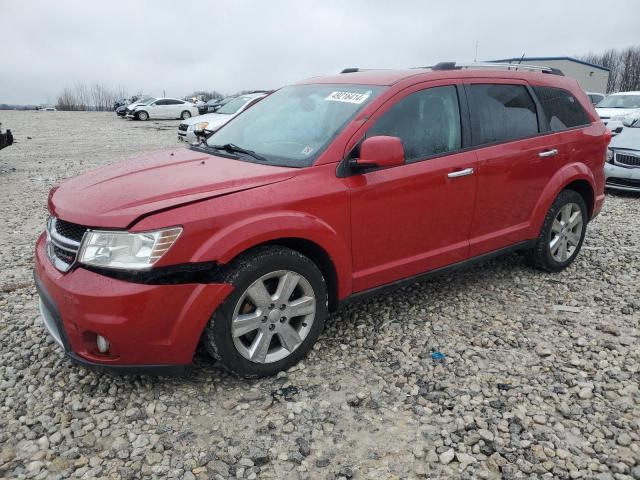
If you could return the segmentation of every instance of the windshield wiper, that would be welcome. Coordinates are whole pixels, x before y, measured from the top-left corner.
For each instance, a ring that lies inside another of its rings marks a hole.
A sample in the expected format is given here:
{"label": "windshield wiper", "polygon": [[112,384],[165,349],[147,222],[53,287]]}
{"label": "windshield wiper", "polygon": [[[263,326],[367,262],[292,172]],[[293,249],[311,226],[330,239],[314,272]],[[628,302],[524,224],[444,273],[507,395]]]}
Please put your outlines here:
{"label": "windshield wiper", "polygon": [[236,145],[232,143],[228,143],[223,145],[212,145],[212,148],[225,151],[232,153],[239,153],[248,155],[258,160],[264,162],[269,161],[264,157],[251,150],[245,149]]}

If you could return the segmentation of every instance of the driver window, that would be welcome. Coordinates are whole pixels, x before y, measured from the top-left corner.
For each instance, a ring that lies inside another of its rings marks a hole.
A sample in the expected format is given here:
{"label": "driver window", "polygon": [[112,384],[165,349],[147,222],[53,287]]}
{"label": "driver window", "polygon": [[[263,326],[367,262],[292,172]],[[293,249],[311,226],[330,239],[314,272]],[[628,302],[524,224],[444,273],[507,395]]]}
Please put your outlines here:
{"label": "driver window", "polygon": [[441,86],[427,89],[413,93],[399,101],[380,117],[374,125],[367,133],[367,137],[382,135],[400,137],[404,148],[406,163],[412,163],[430,157],[461,149],[461,138],[460,113],[457,92],[455,86]]}

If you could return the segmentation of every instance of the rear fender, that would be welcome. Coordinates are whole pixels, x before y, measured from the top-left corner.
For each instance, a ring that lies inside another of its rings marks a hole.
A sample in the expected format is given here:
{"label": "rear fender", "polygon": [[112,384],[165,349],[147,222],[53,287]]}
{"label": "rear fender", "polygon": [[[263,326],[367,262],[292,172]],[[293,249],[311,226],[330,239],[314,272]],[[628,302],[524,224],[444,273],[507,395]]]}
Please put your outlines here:
{"label": "rear fender", "polygon": [[[585,181],[590,185],[593,195],[594,201],[596,198],[596,185],[593,173],[585,164],[576,162],[563,166],[550,180],[540,196],[531,218],[530,227],[529,238],[536,238],[540,232],[546,215],[553,202],[561,191],[565,189],[572,182],[580,180]],[[594,213],[590,211],[590,216]]]}

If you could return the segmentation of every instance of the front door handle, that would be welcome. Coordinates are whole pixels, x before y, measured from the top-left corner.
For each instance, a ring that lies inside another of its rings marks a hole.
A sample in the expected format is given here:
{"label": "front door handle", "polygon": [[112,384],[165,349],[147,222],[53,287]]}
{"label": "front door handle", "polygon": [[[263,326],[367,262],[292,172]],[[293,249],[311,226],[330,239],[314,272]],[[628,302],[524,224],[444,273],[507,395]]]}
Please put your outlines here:
{"label": "front door handle", "polygon": [[448,178],[456,178],[471,175],[475,172],[473,168],[465,168],[465,169],[452,172],[448,173]]}
{"label": "front door handle", "polygon": [[558,150],[556,149],[553,149],[549,150],[542,152],[539,153],[538,156],[543,158],[556,156],[558,154]]}

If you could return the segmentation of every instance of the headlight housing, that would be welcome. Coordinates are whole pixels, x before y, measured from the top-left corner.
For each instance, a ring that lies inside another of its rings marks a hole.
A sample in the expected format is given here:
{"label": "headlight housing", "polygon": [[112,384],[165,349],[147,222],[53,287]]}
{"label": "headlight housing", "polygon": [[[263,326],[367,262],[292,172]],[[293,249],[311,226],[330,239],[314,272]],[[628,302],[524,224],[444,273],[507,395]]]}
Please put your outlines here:
{"label": "headlight housing", "polygon": [[207,128],[209,124],[208,122],[201,122],[194,124],[189,127],[189,130],[195,131],[196,130],[203,130]]}
{"label": "headlight housing", "polygon": [[608,162],[612,162],[614,157],[614,153],[612,149],[608,148],[607,147],[606,160]]}
{"label": "headlight housing", "polygon": [[165,254],[178,238],[183,230],[180,226],[166,229],[147,232],[133,233],[122,231],[87,231],[83,239],[78,256],[79,263],[91,266],[116,269],[137,270],[145,270],[150,268]]}

